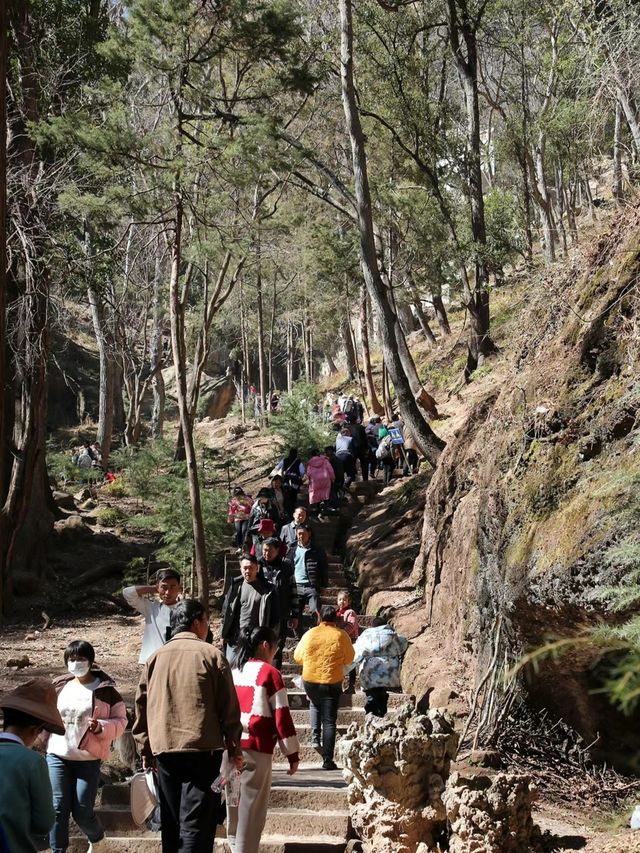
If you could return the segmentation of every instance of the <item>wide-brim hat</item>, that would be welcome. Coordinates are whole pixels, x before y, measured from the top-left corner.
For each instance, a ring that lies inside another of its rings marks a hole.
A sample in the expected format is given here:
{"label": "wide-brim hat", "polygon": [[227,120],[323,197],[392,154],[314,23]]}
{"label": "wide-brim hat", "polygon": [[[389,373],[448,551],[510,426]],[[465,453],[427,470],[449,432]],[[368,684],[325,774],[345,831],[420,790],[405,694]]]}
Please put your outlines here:
{"label": "wide-brim hat", "polygon": [[20,711],[41,721],[45,729],[54,734],[65,735],[65,727],[57,707],[57,694],[52,682],[45,678],[35,678],[23,683],[13,690],[0,697],[0,708],[8,708]]}
{"label": "wide-brim hat", "polygon": [[153,813],[159,802],[156,778],[155,773],[151,770],[137,772],[132,778],[130,784],[130,810],[133,819],[137,826],[142,826]]}

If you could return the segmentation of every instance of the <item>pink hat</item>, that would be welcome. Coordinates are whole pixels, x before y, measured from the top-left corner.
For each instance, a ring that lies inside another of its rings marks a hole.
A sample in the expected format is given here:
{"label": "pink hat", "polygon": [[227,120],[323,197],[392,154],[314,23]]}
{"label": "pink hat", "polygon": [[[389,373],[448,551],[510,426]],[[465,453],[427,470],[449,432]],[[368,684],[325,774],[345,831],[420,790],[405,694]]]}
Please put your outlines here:
{"label": "pink hat", "polygon": [[260,519],[257,529],[257,534],[264,534],[271,535],[275,534],[275,526],[273,520],[268,518]]}

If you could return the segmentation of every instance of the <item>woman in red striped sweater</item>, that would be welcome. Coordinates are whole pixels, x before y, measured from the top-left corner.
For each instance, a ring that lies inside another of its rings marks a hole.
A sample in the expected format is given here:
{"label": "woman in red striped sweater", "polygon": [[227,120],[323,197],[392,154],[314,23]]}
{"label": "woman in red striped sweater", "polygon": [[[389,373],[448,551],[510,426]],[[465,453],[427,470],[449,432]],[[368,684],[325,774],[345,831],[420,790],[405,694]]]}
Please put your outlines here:
{"label": "woman in red striped sweater", "polygon": [[273,753],[276,742],[289,761],[288,775],[294,774],[298,768],[299,743],[289,708],[287,694],[280,672],[271,664],[277,649],[277,637],[269,627],[260,627],[248,632],[240,638],[237,668],[232,673],[240,706],[243,731],[241,742],[245,764],[241,777],[241,788],[239,806],[227,808],[227,839],[233,853],[258,853],[261,835],[265,824],[271,784]]}

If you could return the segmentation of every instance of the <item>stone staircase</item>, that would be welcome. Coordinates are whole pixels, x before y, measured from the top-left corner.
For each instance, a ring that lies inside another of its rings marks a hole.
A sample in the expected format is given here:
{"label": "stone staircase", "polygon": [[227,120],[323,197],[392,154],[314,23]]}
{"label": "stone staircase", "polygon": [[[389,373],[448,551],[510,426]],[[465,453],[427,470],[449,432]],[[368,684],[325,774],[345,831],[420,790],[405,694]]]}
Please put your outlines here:
{"label": "stone staircase", "polygon": [[[260,847],[261,853],[343,853],[351,836],[345,784],[340,770],[326,771],[322,769],[322,757],[312,748],[307,695],[293,685],[293,678],[302,671],[293,661],[292,654],[296,641],[290,638],[285,649],[282,672],[288,691],[289,701],[300,742],[300,768],[294,776],[287,776],[288,763],[276,747],[274,755],[274,772],[267,820]],[[352,591],[355,605],[359,600],[359,593],[347,577],[341,558],[335,555],[341,536],[354,516],[383,486],[376,481],[353,484],[352,492],[342,505],[339,513],[314,522],[315,540],[327,553],[329,565],[329,586],[322,591],[321,602],[335,604],[338,590],[347,588]],[[160,834],[141,830],[133,823],[129,808],[129,787],[127,783],[105,785],[102,789],[98,813],[109,839],[109,850],[130,853],[160,853]],[[364,695],[358,688],[355,694],[342,694],[338,719],[338,736],[344,733],[351,722],[364,722]],[[68,853],[86,853],[87,840],[75,836],[71,840]],[[228,558],[225,569],[225,583],[240,569],[236,559]],[[219,827],[215,845],[215,851],[228,849],[224,841],[224,828]],[[400,704],[408,698],[403,694],[390,694],[389,707]],[[315,623],[315,617],[306,616],[305,628]],[[371,620],[363,615],[359,623],[365,627]]]}

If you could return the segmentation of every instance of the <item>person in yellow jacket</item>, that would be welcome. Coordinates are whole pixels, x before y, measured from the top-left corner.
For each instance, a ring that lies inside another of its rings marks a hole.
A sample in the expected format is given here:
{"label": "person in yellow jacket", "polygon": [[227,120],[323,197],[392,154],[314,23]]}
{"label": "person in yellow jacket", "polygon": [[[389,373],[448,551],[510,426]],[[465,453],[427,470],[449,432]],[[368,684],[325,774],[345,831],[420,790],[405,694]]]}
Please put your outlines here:
{"label": "person in yellow jacket", "polygon": [[336,770],[337,766],[333,759],[336,736],[336,724],[345,668],[353,661],[354,653],[350,638],[344,630],[336,625],[337,615],[335,606],[323,605],[320,612],[322,623],[304,634],[294,651],[294,658],[297,663],[302,664],[302,677],[306,693],[309,699],[310,722],[312,733],[312,746],[323,755],[323,770]]}

